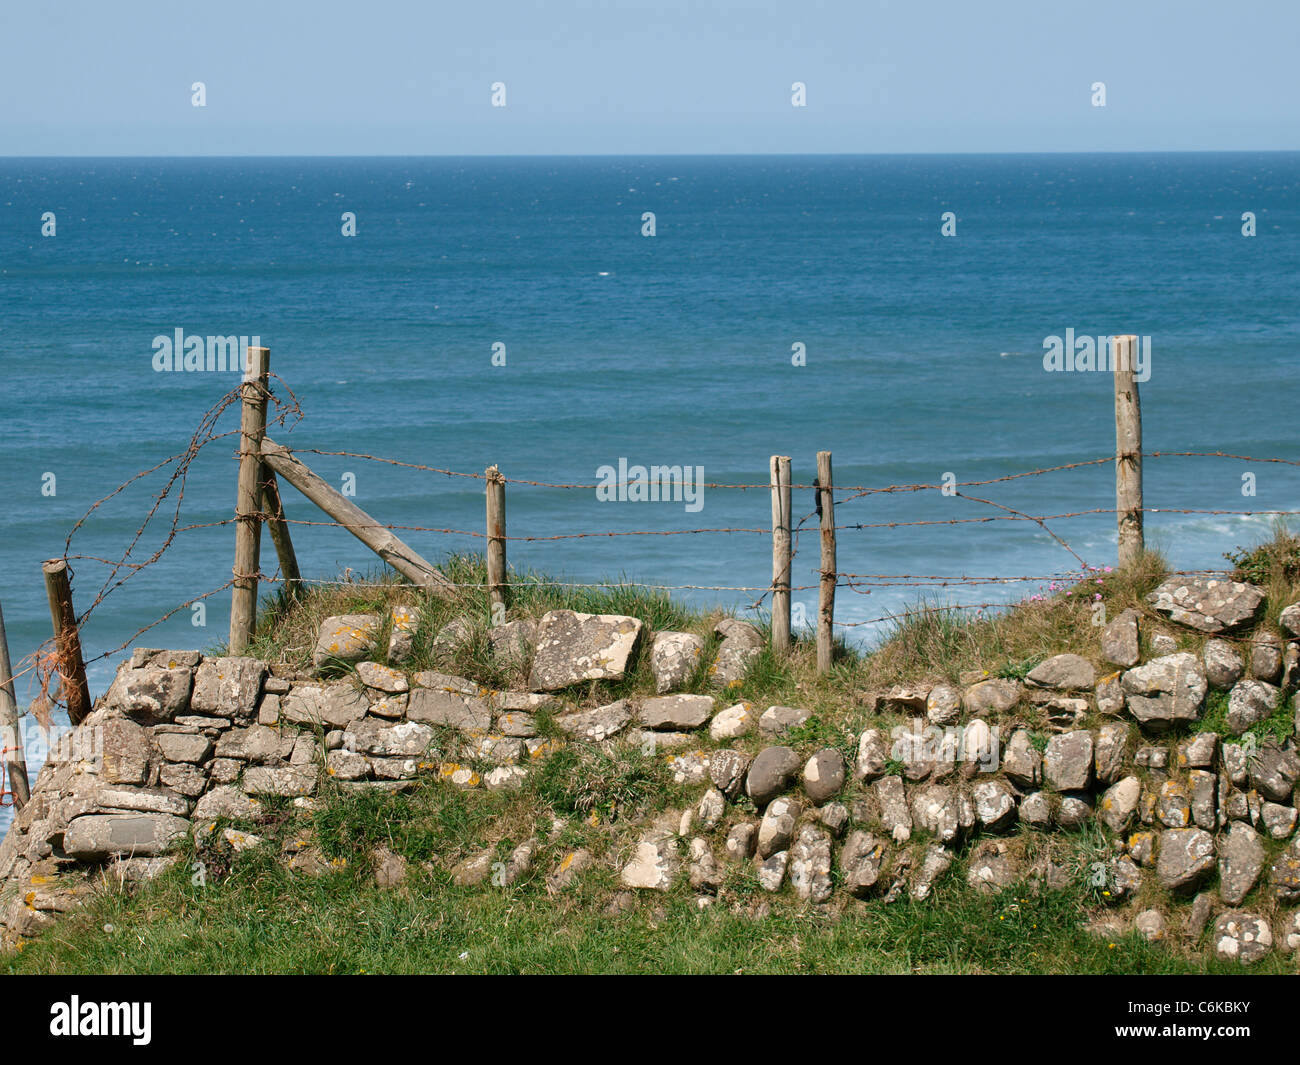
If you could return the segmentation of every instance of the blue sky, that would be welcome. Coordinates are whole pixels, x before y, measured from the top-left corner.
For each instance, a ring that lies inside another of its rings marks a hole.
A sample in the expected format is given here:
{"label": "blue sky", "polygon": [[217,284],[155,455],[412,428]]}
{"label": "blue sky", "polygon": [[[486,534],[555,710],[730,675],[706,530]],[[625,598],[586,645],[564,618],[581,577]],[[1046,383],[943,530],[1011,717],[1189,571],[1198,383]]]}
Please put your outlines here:
{"label": "blue sky", "polygon": [[[1037,0],[873,3],[862,0],[655,0],[537,0],[251,2],[7,0],[0,8],[0,155],[563,154],[629,153],[910,152],[1295,149],[1300,128],[1300,5],[1293,0],[1241,3]],[[206,82],[207,107],[191,107],[190,85]],[[791,107],[791,84],[806,83],[808,107]],[[506,83],[507,107],[491,107],[490,85]],[[1107,107],[1091,106],[1091,84],[1106,83]]]}

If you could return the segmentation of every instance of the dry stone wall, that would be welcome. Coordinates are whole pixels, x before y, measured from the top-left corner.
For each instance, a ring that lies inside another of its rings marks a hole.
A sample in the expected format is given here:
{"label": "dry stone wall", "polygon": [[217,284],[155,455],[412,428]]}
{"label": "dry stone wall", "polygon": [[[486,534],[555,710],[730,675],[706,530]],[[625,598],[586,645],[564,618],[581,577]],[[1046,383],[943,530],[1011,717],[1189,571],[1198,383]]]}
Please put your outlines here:
{"label": "dry stone wall", "polygon": [[[1244,963],[1300,946],[1300,855],[1296,803],[1300,764],[1295,734],[1248,734],[1286,702],[1300,718],[1300,603],[1282,612],[1280,634],[1258,629],[1264,593],[1232,581],[1174,578],[1149,597],[1157,625],[1128,611],[1091,636],[1104,670],[1074,652],[1049,656],[1023,678],[973,676],[862,695],[882,724],[862,730],[850,755],[835,747],[808,750],[796,741],[814,716],[800,707],[758,707],[726,697],[764,645],[755,627],[731,618],[718,624],[719,650],[706,671],[712,694],[680,692],[696,673],[706,645],[696,634],[646,631],[638,619],[558,611],[491,630],[493,651],[527,666],[528,690],[487,691],[465,677],[406,669],[416,624],[413,610],[328,618],[321,625],[312,661],[319,667],[355,666],[343,680],[246,658],[206,657],[191,651],[135,650],[83,726],[61,738],[0,850],[3,925],[9,941],[34,934],[101,887],[147,880],[176,859],[170,852],[185,835],[223,832],[236,849],[259,845],[255,827],[270,796],[311,808],[326,778],[345,789],[403,789],[426,773],[454,788],[513,789],[562,743],[649,744],[700,797],[637,829],[616,872],[626,892],[655,892],[688,886],[707,906],[734,864],[750,870],[760,888],[823,906],[833,897],[924,900],[955,866],[974,889],[991,890],[1028,880],[1049,891],[1088,878],[1114,917],[1152,939],[1198,935],[1212,921],[1211,950]],[[1089,827],[1100,829],[1110,848],[1083,871],[1034,854],[1028,838]],[[593,706],[581,702],[595,680],[619,680],[644,639],[657,694]],[[596,860],[586,850],[565,854],[546,879],[550,890],[561,891]],[[492,851],[468,857],[452,871],[458,884],[483,882],[495,868]],[[1223,735],[1197,730],[1213,692],[1228,692]],[[505,862],[507,883],[533,864],[541,844],[529,839]],[[470,637],[474,626],[462,618],[436,635],[434,647],[448,652]],[[401,882],[405,860],[389,853],[377,864],[380,883]],[[321,857],[304,850],[284,856],[292,867],[313,872]],[[545,708],[564,738],[538,736],[536,714]]]}

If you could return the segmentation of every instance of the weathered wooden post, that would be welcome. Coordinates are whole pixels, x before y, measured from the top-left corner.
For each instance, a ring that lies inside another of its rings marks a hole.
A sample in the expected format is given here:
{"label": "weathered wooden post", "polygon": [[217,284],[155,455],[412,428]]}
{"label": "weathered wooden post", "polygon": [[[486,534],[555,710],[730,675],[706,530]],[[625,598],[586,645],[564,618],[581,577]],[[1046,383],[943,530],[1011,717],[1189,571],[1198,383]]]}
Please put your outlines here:
{"label": "weathered wooden post", "polygon": [[506,602],[506,545],[505,478],[494,464],[486,469],[486,525],[487,541],[486,558],[489,602],[493,625],[503,619]]}
{"label": "weathered wooden post", "polygon": [[1138,384],[1135,375],[1138,338],[1132,334],[1111,337],[1115,398],[1116,450],[1116,505],[1118,532],[1118,565],[1123,568],[1136,561],[1144,551],[1141,416]]}
{"label": "weathered wooden post", "polygon": [[2,608],[0,611],[0,743],[3,747],[3,759],[13,795],[15,808],[21,809],[31,796],[20,726],[20,719],[13,680],[11,662],[4,624]]}
{"label": "weathered wooden post", "polygon": [[67,562],[63,559],[53,559],[42,563],[58,657],[58,671],[61,677],[71,725],[78,725],[90,712],[91,704],[78,630],[77,618],[73,605]]}
{"label": "weathered wooden post", "polygon": [[275,473],[263,462],[260,489],[260,507],[276,551],[287,597],[291,600],[296,599],[302,590],[301,576],[292,543]]}
{"label": "weathered wooden post", "polygon": [[772,604],[772,649],[779,653],[786,653],[791,647],[791,461],[788,456],[771,456],[770,465],[773,559]]}
{"label": "weathered wooden post", "polygon": [[837,580],[836,542],[832,479],[832,454],[828,450],[817,453],[817,495],[820,518],[821,571],[820,575],[817,638],[817,668],[820,673],[827,673],[831,669],[834,637],[834,604]]}
{"label": "weathered wooden post", "polygon": [[240,432],[240,455],[236,502],[235,549],[229,643],[229,654],[241,655],[252,640],[256,623],[256,604],[260,558],[260,475],[262,464],[259,446],[265,433],[269,358],[269,348],[250,346],[247,350],[246,372],[240,390],[242,404]]}

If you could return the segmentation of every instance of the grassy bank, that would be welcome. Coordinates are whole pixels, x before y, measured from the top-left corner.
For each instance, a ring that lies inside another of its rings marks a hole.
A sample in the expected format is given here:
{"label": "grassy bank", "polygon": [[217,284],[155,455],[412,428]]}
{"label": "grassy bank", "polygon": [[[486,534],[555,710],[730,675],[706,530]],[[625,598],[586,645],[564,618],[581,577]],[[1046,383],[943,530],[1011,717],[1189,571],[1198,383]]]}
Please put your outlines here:
{"label": "grassy bank", "polygon": [[[236,854],[224,840],[188,846],[177,865],[139,891],[105,893],[18,952],[0,958],[7,972],[586,972],[1187,973],[1241,970],[1207,957],[1206,936],[1183,938],[1181,916],[1171,917],[1167,943],[1086,931],[1108,915],[1084,873],[1109,847],[1096,828],[1045,834],[1017,830],[1009,838],[1026,863],[1045,856],[1075,872],[1070,886],[1051,892],[1027,882],[992,895],[965,886],[965,858],[978,839],[958,850],[954,868],[927,901],[857,901],[838,891],[820,908],[760,890],[750,870],[733,869],[712,903],[703,908],[688,887],[634,897],[619,890],[614,870],[634,841],[633,827],[654,813],[695,803],[703,787],[676,784],[665,758],[626,744],[612,749],[573,743],[534,767],[520,792],[463,791],[426,777],[404,793],[351,792],[327,778],[312,812],[271,800],[269,818],[247,828],[266,843]],[[938,609],[913,613],[869,654],[841,648],[831,674],[816,673],[814,647],[802,640],[784,661],[764,654],[726,700],[807,707],[814,719],[786,741],[802,754],[833,745],[852,755],[863,727],[889,728],[905,717],[875,712],[872,693],[914,680],[959,681],[982,675],[1021,676],[1048,655],[1073,650],[1100,663],[1093,619],[1099,601],[1111,618],[1130,606],[1151,617],[1143,597],[1166,573],[1160,558],[1151,555],[1128,574],[1090,572],[1006,611],[976,617]],[[417,605],[422,617],[413,666],[461,674],[493,689],[519,685],[524,666],[501,666],[488,652],[486,597],[472,588],[455,601],[418,597],[409,586],[380,580],[313,588],[298,604],[269,603],[251,654],[305,667],[319,620],[333,614],[380,610],[398,601]],[[718,615],[689,611],[662,596],[631,588],[569,589],[526,575],[515,582],[510,618],[538,617],[552,607],[636,615],[653,628],[696,631],[710,643]],[[530,837],[542,841],[530,870],[508,887],[456,887],[450,870],[461,860],[488,847],[504,857]],[[1270,592],[1269,617],[1300,596],[1299,549],[1284,538],[1239,560]],[[580,707],[653,692],[646,647],[619,683],[593,683],[574,697]],[[551,894],[546,877],[574,848],[588,849],[598,861],[570,887]],[[400,888],[379,888],[375,881],[375,851],[382,847],[407,859],[409,875]],[[478,619],[466,645],[440,654],[433,637],[454,617]],[[327,860],[319,876],[290,871],[280,856],[309,843]],[[454,582],[481,584],[484,570],[475,558],[453,558],[442,567]],[[1274,952],[1254,972],[1293,972],[1296,960]],[[1221,714],[1211,705],[1203,727],[1221,728]],[[708,691],[703,667],[687,690]],[[545,712],[538,716],[542,735],[556,730]],[[840,801],[851,804],[859,786],[851,781]],[[756,816],[742,798],[734,814]],[[1189,650],[1201,641],[1180,634]]]}

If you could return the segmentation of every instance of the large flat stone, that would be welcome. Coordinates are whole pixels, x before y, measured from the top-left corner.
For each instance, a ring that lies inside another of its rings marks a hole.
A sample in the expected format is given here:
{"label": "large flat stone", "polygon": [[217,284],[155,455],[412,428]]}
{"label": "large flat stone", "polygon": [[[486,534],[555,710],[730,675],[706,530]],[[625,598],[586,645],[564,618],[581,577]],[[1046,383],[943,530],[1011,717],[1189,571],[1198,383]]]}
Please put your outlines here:
{"label": "large flat stone", "polygon": [[415,721],[409,721],[399,724],[385,724],[366,717],[344,732],[343,743],[348,750],[381,757],[409,757],[423,754],[433,740],[434,730],[430,725]]}
{"label": "large flat stone", "polygon": [[70,857],[88,861],[99,861],[118,855],[152,857],[164,853],[171,844],[188,832],[190,822],[169,814],[124,813],[120,814],[96,814],[75,818],[64,833],[63,848]]}
{"label": "large flat stone", "polygon": [[261,661],[247,657],[206,658],[199,666],[195,674],[191,708],[200,712],[235,718],[250,718],[255,712],[267,668]]}
{"label": "large flat stone", "polygon": [[618,733],[628,725],[632,718],[632,706],[627,700],[618,700],[610,704],[587,711],[559,715],[554,720],[556,725],[569,735],[592,742],[600,742]]}
{"label": "large flat stone", "polygon": [[707,723],[713,714],[714,700],[710,696],[682,694],[655,697],[645,700],[639,711],[640,723],[646,728],[657,730],[677,730],[698,728]]}
{"label": "large flat stone", "polygon": [[282,767],[252,766],[245,770],[241,782],[241,789],[248,794],[293,797],[309,795],[315,791],[320,769],[314,765],[291,765]]}
{"label": "large flat stone", "polygon": [[219,758],[230,758],[254,762],[266,762],[277,756],[281,742],[281,736],[277,729],[261,725],[254,725],[248,728],[231,730],[223,734],[218,741],[214,755]]}
{"label": "large flat stone", "polygon": [[207,760],[213,749],[212,741],[201,733],[160,733],[155,734],[155,741],[164,757],[171,762],[199,764]]}
{"label": "large flat stone", "polygon": [[568,610],[553,610],[544,615],[540,624],[532,666],[530,686],[537,691],[553,691],[588,680],[621,680],[642,628],[641,620],[628,616],[583,614]]}
{"label": "large flat stone", "polygon": [[488,704],[481,698],[439,688],[415,688],[410,693],[407,711],[408,720],[437,726],[453,728],[463,732],[485,732],[491,727],[492,717]]}
{"label": "large flat stone", "polygon": [[1265,593],[1255,586],[1222,578],[1195,577],[1171,577],[1146,597],[1154,608],[1174,621],[1205,633],[1215,635],[1242,627],[1257,620],[1265,600]]}
{"label": "large flat stone", "polygon": [[94,813],[132,812],[168,814],[179,817],[186,817],[189,813],[191,803],[185,797],[167,788],[147,787],[132,787],[116,785],[102,785],[64,800],[61,815],[70,821],[78,817]]}
{"label": "large flat stone", "polygon": [[188,707],[193,677],[190,668],[181,666],[172,668],[153,666],[132,668],[127,664],[120,669],[106,696],[105,705],[112,710],[116,710],[145,723],[155,723],[169,721]]}
{"label": "large flat stone", "polygon": [[362,692],[345,680],[332,684],[295,684],[290,692],[281,698],[280,719],[290,722],[337,729],[344,728],[365,715],[369,703]]}

